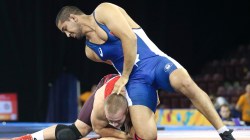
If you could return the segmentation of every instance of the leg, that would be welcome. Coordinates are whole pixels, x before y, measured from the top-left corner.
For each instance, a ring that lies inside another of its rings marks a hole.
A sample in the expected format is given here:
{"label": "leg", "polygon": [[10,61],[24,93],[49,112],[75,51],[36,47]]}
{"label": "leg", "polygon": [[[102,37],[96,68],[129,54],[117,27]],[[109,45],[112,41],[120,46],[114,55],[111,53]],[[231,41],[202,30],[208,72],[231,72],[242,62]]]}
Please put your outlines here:
{"label": "leg", "polygon": [[157,137],[157,129],[155,120],[154,115],[155,109],[156,111],[157,99],[157,94],[155,89],[151,86],[146,84],[138,83],[133,83],[129,82],[129,84],[127,84],[128,95],[132,102],[132,106],[129,107],[129,110],[131,119],[136,135],[142,139],[151,140],[155,140]]}
{"label": "leg", "polygon": [[191,78],[186,70],[176,61],[170,57],[165,57],[167,58],[161,59],[161,61],[156,68],[155,75],[155,85],[164,89],[167,91],[172,91],[174,87],[174,89],[188,97],[196,108],[204,115],[217,130],[223,140],[234,140],[233,136],[231,135],[232,131],[228,131],[230,130],[225,126],[224,125],[220,117],[214,107],[210,99],[206,93],[196,85],[194,81]]}
{"label": "leg", "polygon": [[55,129],[55,136],[57,140],[74,140],[82,138],[85,136],[92,130],[90,126],[79,120],[78,120],[72,125],[68,125],[58,124]]}
{"label": "leg", "polygon": [[170,74],[170,82],[173,88],[177,91],[184,94],[186,96],[190,99],[193,104],[209,121],[216,129],[219,129],[224,126],[224,125],[220,117],[216,111],[211,101],[208,96],[203,90],[199,88],[191,78],[187,72],[184,68],[179,68],[181,69],[177,69]]}
{"label": "leg", "polygon": [[83,137],[84,137],[89,134],[92,130],[92,127],[85,123],[77,119],[75,123],[75,125]]}
{"label": "leg", "polygon": [[132,123],[135,130],[136,135],[142,139],[149,140],[155,140],[157,137],[157,128],[154,116],[154,112],[147,107],[140,105],[135,105],[130,107],[129,108],[130,114]]}
{"label": "leg", "polygon": [[[87,135],[88,134],[92,131],[92,128],[90,126],[83,122],[79,120],[76,120],[74,124],[75,124],[76,127],[80,133],[83,137]],[[54,139],[54,140],[56,139],[56,135],[58,135],[54,132],[56,132],[56,129],[57,125],[55,125],[44,129],[43,132],[44,140],[50,140]]]}
{"label": "leg", "polygon": [[55,130],[57,125],[53,125],[53,126],[46,128],[43,130],[43,134],[44,140],[52,140],[55,139],[53,140],[57,139],[55,137]]}
{"label": "leg", "polygon": [[87,135],[92,130],[91,126],[90,126],[83,122],[79,120],[76,120],[75,124],[74,122],[75,128],[71,127],[73,126],[61,125],[54,125],[44,129],[35,133],[22,136],[14,138],[12,139],[15,140],[24,140],[22,139],[29,140],[37,139],[50,140],[56,140],[56,136],[58,140],[62,139],[66,139],[71,140],[73,136],[74,137],[83,137]]}

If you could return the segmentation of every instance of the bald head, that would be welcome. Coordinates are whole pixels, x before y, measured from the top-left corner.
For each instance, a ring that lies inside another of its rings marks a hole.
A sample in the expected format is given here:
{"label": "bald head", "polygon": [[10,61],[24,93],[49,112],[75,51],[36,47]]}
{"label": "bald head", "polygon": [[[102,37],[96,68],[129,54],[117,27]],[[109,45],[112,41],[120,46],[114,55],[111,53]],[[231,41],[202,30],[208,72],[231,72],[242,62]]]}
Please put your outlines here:
{"label": "bald head", "polygon": [[116,114],[118,111],[125,110],[128,108],[128,103],[126,98],[121,94],[118,94],[120,95],[114,93],[114,94],[109,95],[105,100],[105,106],[104,104],[105,111],[106,113],[111,114]]}

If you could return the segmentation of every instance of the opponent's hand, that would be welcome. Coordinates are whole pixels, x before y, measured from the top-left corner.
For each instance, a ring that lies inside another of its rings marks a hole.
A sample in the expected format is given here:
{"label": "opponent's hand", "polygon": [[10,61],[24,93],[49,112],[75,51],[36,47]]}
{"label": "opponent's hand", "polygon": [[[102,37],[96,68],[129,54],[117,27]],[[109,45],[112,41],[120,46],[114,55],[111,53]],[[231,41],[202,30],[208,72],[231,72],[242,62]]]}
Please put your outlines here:
{"label": "opponent's hand", "polygon": [[132,135],[128,133],[126,139],[125,137],[126,140],[133,139],[133,136],[130,136]]}
{"label": "opponent's hand", "polygon": [[128,80],[128,77],[121,76],[117,81],[114,86],[112,93],[120,94],[121,91],[123,87],[127,84]]}

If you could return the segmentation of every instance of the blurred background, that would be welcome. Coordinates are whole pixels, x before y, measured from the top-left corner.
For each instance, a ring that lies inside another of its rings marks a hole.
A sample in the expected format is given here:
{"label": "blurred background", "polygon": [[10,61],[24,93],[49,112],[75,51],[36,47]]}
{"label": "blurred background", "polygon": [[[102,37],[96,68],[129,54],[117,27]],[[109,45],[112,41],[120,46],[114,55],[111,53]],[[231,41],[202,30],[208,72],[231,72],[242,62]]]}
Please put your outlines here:
{"label": "blurred background", "polygon": [[[105,1],[97,0],[93,1],[89,0],[27,0],[23,1],[19,0],[0,0],[1,33],[0,50],[0,93],[5,94],[15,93],[17,101],[17,115],[12,121],[28,122],[73,121],[68,118],[76,118],[76,111],[75,106],[83,104],[88,94],[91,94],[91,88],[96,85],[104,75],[117,72],[112,67],[105,64],[97,63],[91,61],[87,59],[84,52],[85,40],[77,40],[68,38],[58,30],[55,24],[55,18],[59,10],[66,5],[74,5],[80,8],[87,14],[91,14],[97,5]],[[181,63],[189,72],[198,85],[208,93],[212,100],[216,100],[217,97],[224,97],[230,106],[235,105],[240,95],[244,93],[246,84],[250,81],[250,68],[249,64],[250,58],[250,1],[235,1],[231,0],[223,1],[190,1],[180,0],[172,1],[168,0],[156,1],[109,0],[107,0],[124,8],[131,17],[142,27],[149,37],[161,50]],[[159,91],[161,102],[159,108],[192,108],[190,102],[183,96],[179,94],[168,94],[163,91]],[[66,105],[63,109],[55,105]],[[79,95],[66,94],[71,92]],[[57,114],[64,113],[65,117]],[[2,97],[5,101],[7,97]]]}

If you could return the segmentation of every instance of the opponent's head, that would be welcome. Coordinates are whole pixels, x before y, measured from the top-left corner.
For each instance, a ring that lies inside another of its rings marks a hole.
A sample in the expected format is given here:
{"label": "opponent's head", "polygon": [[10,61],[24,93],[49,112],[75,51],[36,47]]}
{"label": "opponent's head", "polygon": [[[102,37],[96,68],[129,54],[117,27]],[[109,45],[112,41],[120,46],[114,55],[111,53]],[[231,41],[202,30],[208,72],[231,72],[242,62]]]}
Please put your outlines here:
{"label": "opponent's head", "polygon": [[120,128],[124,123],[125,122],[128,111],[128,104],[127,100],[123,95],[119,94],[119,95],[114,93],[110,95],[105,99],[104,109],[106,117],[109,122],[109,124],[117,128]]}
{"label": "opponent's head", "polygon": [[79,38],[83,37],[81,26],[79,23],[79,18],[78,20],[79,15],[83,15],[84,13],[78,8],[74,6],[64,6],[58,13],[56,19],[56,24],[59,29],[60,30],[68,36],[66,37],[71,37],[81,39]]}

